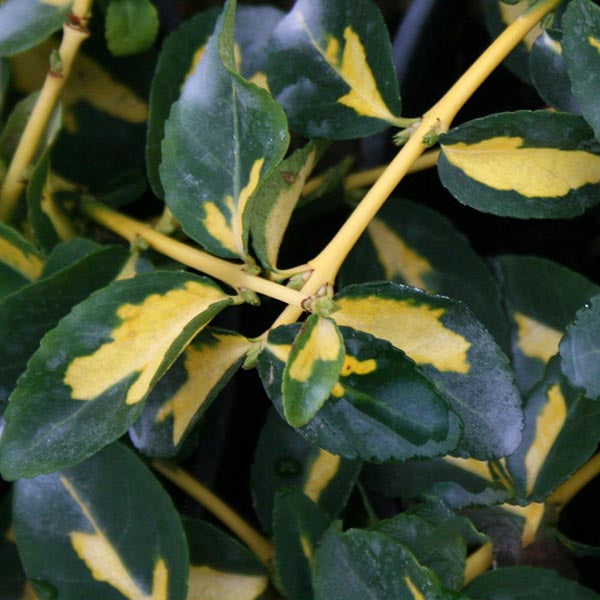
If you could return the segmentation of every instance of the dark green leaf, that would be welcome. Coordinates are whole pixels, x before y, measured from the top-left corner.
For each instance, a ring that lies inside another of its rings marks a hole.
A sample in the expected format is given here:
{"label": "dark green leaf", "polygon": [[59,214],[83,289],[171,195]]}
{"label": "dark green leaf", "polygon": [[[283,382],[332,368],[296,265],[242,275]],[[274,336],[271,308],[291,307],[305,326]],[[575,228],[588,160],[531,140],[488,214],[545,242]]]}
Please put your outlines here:
{"label": "dark green leaf", "polygon": [[314,556],[318,543],[330,524],[330,519],[306,496],[301,492],[297,490],[292,492],[284,491],[276,496],[273,520],[275,555],[275,562],[279,579],[286,595],[292,600],[313,600],[314,595],[312,583]]}
{"label": "dark green leaf", "polygon": [[516,566],[489,571],[474,579],[464,590],[465,594],[472,600],[598,600],[600,596],[591,590],[580,585],[575,581],[562,577],[553,571],[530,567],[522,567]]}
{"label": "dark green leaf", "polygon": [[338,0],[298,0],[293,9],[279,24],[272,35],[267,70],[269,85],[286,110],[292,129],[309,138],[344,139],[363,137],[380,131],[392,125],[405,126],[400,119],[401,105],[397,80],[394,69],[388,31],[379,11],[369,0],[355,0],[351,3]]}
{"label": "dark green leaf", "polygon": [[341,309],[331,316],[338,324],[364,331],[389,342],[396,348],[403,350],[435,384],[465,424],[463,436],[458,450],[475,458],[485,459],[510,454],[519,445],[522,423],[521,399],[514,383],[514,377],[507,360],[491,336],[463,303],[440,296],[434,296],[416,289],[392,283],[373,283],[347,287],[334,298]]}
{"label": "dark green leaf", "polygon": [[467,241],[445,217],[424,206],[395,198],[384,205],[370,224],[365,235],[361,239],[345,263],[342,272],[342,285],[381,280],[391,280],[463,301],[494,336],[503,349],[508,349],[508,324],[500,303],[500,294],[486,264],[472,249]]}
{"label": "dark green leaf", "polygon": [[589,304],[587,304],[576,313],[574,322],[570,324],[565,335],[560,344],[560,353],[562,361],[562,369],[572,385],[585,391],[586,395],[595,399],[600,398],[600,370],[598,360],[600,352],[600,346],[598,342],[598,337],[600,330],[600,296],[594,296]]}
{"label": "dark green leaf", "polygon": [[574,115],[544,111],[520,111],[512,113],[501,113],[468,122],[455,128],[439,139],[443,149],[438,164],[438,171],[443,184],[460,202],[483,212],[519,218],[570,218],[580,214],[600,201],[600,145],[594,139],[592,130],[582,118]]}
{"label": "dark green leaf", "polygon": [[518,384],[525,394],[543,377],[545,367],[551,357],[558,353],[558,345],[569,323],[574,319],[576,311],[594,295],[600,292],[600,288],[583,276],[560,265],[542,258],[523,256],[503,256],[492,261],[501,287],[509,319],[512,324],[512,346],[513,362]]}
{"label": "dark green leaf", "polygon": [[545,30],[538,38],[531,50],[529,64],[532,80],[539,94],[548,105],[560,110],[577,114],[581,114],[581,109],[573,94],[571,87],[571,81],[567,72],[567,68],[562,52],[561,33],[556,30]]}
{"label": "dark green leaf", "polygon": [[284,156],[289,141],[285,113],[266,91],[244,80],[236,71],[234,56],[234,22],[235,0],[229,0],[207,45],[199,65],[187,79],[180,98],[173,106],[165,128],[165,136],[162,146],[163,157],[160,173],[167,203],[187,234],[215,254],[226,257],[246,257],[249,228],[247,207],[251,196],[263,178],[267,177]]}
{"label": "dark green leaf", "polygon": [[583,115],[594,130],[597,139],[600,139],[600,111],[597,100],[600,93],[600,7],[589,0],[576,0],[570,2],[564,15],[562,21],[564,35],[563,42],[564,58],[572,85],[572,91],[582,111]]}
{"label": "dark green leaf", "polygon": [[156,272],[112,284],[89,296],[43,338],[39,349],[30,360],[26,373],[22,376],[5,413],[6,423],[0,443],[0,469],[6,479],[37,475],[75,464],[121,436],[140,414],[147,394],[189,342],[217,313],[232,301],[210,280],[181,272]]}
{"label": "dark green leaf", "polygon": [[299,489],[322,509],[331,519],[337,517],[347,501],[361,467],[360,461],[351,461],[331,454],[312,445],[299,435],[272,409],[261,432],[252,469],[251,484],[255,510],[265,530],[270,533],[272,526],[272,517],[275,494],[282,489]]}
{"label": "dark green leaf", "polygon": [[140,417],[130,429],[130,436],[135,446],[146,455],[160,457],[172,457],[177,454],[195,425],[239,367],[251,343],[244,336],[220,329],[208,328],[200,333],[186,349],[151,392]]}
{"label": "dark green leaf", "polygon": [[159,27],[158,12],[150,0],[110,0],[106,14],[106,28],[105,32],[108,48],[116,56],[121,56],[139,53],[149,48],[155,40]]}
{"label": "dark green leaf", "polygon": [[[429,379],[422,374],[405,354],[384,341],[343,326],[341,330],[346,348],[346,358],[341,370],[339,383],[334,387],[330,398],[312,420],[297,431],[311,442],[335,454],[350,458],[360,458],[377,462],[391,459],[402,460],[417,456],[436,456],[454,450],[460,439],[461,422]],[[281,383],[286,360],[298,331],[298,325],[278,327],[270,333],[266,347],[259,357],[258,369],[267,393],[282,415]]]}
{"label": "dark green leaf", "polygon": [[344,600],[391,600],[458,600],[464,597],[459,594],[445,590],[432,572],[421,566],[406,547],[396,542],[391,537],[375,531],[349,530],[343,534],[332,529],[325,535],[316,553],[314,582],[315,592],[315,600],[330,600],[334,598],[344,598]]}
{"label": "dark green leaf", "polygon": [[13,507],[14,528],[20,555],[26,572],[30,579],[47,583],[55,589],[59,598],[89,597],[115,600],[124,598],[145,598],[177,600],[185,600],[188,569],[188,555],[184,531],[171,499],[142,462],[122,445],[114,444],[78,466],[59,472],[30,479],[22,479],[15,485]]}
{"label": "dark green leaf", "polygon": [[59,244],[55,246],[49,254],[43,266],[40,278],[48,277],[70,266],[89,255],[102,249],[102,245],[87,238],[81,238],[75,237]]}
{"label": "dark green leaf", "polygon": [[0,6],[0,21],[2,25],[0,32],[0,55],[5,56],[14,54],[28,49],[42,41],[55,31],[61,28],[74,0],[5,0]]}
{"label": "dark green leaf", "polygon": [[146,159],[148,179],[155,194],[164,200],[164,192],[159,176],[159,167],[161,160],[161,143],[164,136],[164,127],[172,105],[180,95],[183,83],[201,59],[208,40],[214,29],[219,12],[217,8],[197,14],[184,23],[163,42],[151,88],[150,97],[146,149]]}
{"label": "dark green leaf", "polygon": [[268,579],[262,566],[246,548],[214,526],[196,519],[184,519],[183,523],[188,540],[190,559],[188,598],[213,598],[220,600],[255,600],[261,597],[268,584]]}
{"label": "dark green leaf", "polygon": [[117,247],[99,247],[98,250],[79,260],[61,270],[23,288],[6,298],[0,304],[0,335],[7,343],[0,345],[0,404],[4,406],[15,386],[17,379],[25,369],[27,363],[31,356],[37,349],[44,334],[55,327],[62,318],[77,304],[83,301],[94,291],[108,284],[117,276],[126,258],[125,249]]}
{"label": "dark green leaf", "polygon": [[518,484],[518,492],[529,502],[541,502],[562,483],[594,453],[600,440],[600,405],[572,388],[561,372],[559,358],[555,357],[550,361],[544,378],[532,391],[525,404],[525,426],[521,445],[518,450],[507,459],[507,465],[513,480]]}
{"label": "dark green leaf", "polygon": [[330,396],[334,387],[338,382],[345,357],[344,342],[341,333],[333,320],[313,314],[303,324],[292,345],[282,378],[282,400],[284,415],[289,424],[295,427],[302,427],[312,420],[316,414]]}

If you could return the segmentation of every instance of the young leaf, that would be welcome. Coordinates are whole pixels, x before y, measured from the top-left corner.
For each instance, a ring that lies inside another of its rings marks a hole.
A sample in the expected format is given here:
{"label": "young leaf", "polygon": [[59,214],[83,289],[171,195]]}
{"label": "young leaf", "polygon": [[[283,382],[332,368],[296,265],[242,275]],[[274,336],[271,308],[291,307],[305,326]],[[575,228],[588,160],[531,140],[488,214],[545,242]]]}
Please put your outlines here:
{"label": "young leaf", "polygon": [[32,358],[12,397],[5,415],[6,423],[0,443],[0,470],[6,479],[36,475],[75,464],[121,436],[141,413],[144,398],[189,342],[216,314],[232,302],[211,280],[180,272],[155,272],[117,282],[93,294],[78,306],[43,338],[39,349]]}
{"label": "young leaf", "polygon": [[164,199],[164,190],[160,181],[159,168],[161,161],[161,145],[164,135],[164,128],[172,105],[180,95],[182,86],[201,59],[206,48],[206,43],[213,31],[220,11],[216,8],[198,14],[186,21],[174,32],[165,39],[162,45],[151,87],[150,95],[146,147],[146,160],[148,180],[154,192],[159,198]]}
{"label": "young leaf", "polygon": [[512,113],[502,113],[474,120],[459,126],[440,138],[442,150],[438,164],[438,171],[443,184],[460,202],[483,212],[519,218],[571,218],[600,202],[600,145],[594,139],[592,130],[582,118],[569,114],[544,111],[520,111]]}
{"label": "young leaf", "polygon": [[542,258],[523,256],[504,256],[494,259],[493,263],[501,288],[509,318],[512,324],[512,344],[513,364],[518,384],[525,394],[543,377],[545,367],[551,357],[558,353],[559,343],[569,323],[574,319],[576,311],[581,307],[594,295],[600,292],[600,288],[583,276],[557,264]]}
{"label": "young leaf", "polygon": [[207,45],[199,65],[186,80],[180,99],[174,104],[165,127],[165,136],[162,146],[163,158],[160,171],[166,202],[188,235],[210,251],[224,257],[246,257],[249,228],[247,209],[250,197],[263,178],[267,177],[284,156],[289,140],[285,116],[281,108],[266,91],[244,80],[237,72],[234,57],[234,22],[235,0],[229,0]]}
{"label": "young leaf", "polygon": [[345,505],[361,468],[361,461],[351,461],[332,454],[313,445],[300,436],[279,416],[275,410],[271,409],[261,433],[257,447],[251,474],[251,486],[255,511],[265,531],[271,532],[272,527],[274,500],[277,492],[282,489],[297,489],[302,492],[332,519],[336,517]]}
{"label": "young leaf", "polygon": [[[421,373],[406,355],[386,342],[347,327],[341,327],[346,355],[340,374],[339,383],[334,387],[330,398],[310,422],[298,430],[306,439],[336,455],[379,462],[391,459],[404,460],[408,458],[436,456],[454,450],[459,442],[462,426],[461,422],[431,381]],[[258,362],[259,373],[268,394],[278,411],[283,414],[281,386],[285,363],[290,355],[291,345],[298,332],[298,325],[290,325],[272,330]]]}
{"label": "young leaf", "polygon": [[58,598],[117,598],[159,600],[185,600],[188,565],[187,545],[180,519],[168,495],[142,462],[131,451],[116,443],[76,467],[48,475],[19,480],[14,487],[13,511],[14,527],[20,555],[27,575],[37,585],[52,586]]}
{"label": "young leaf", "polygon": [[562,363],[562,370],[572,385],[584,391],[588,397],[596,399],[600,398],[600,370],[598,366],[598,356],[600,352],[598,341],[598,334],[600,330],[600,295],[592,298],[590,303],[581,308],[576,314],[574,322],[570,324],[565,335],[560,344],[560,352]]}
{"label": "young leaf", "polygon": [[338,0],[298,0],[291,11],[279,24],[272,35],[267,70],[269,86],[288,114],[291,129],[309,138],[349,139],[362,137],[376,133],[392,125],[405,126],[400,118],[401,104],[387,28],[378,9],[368,0],[355,0],[351,3]]}
{"label": "young leaf", "polygon": [[575,0],[570,2],[564,15],[562,21],[564,36],[563,40],[564,58],[572,85],[572,90],[585,118],[594,130],[597,139],[600,139],[600,111],[597,100],[600,89],[600,76],[597,72],[600,68],[600,9],[595,3],[588,0]]}
{"label": "young leaf", "polygon": [[275,553],[275,562],[279,579],[286,595],[292,600],[313,600],[314,596],[312,581],[314,558],[318,543],[330,524],[330,519],[306,496],[297,490],[292,492],[284,491],[278,494],[275,499],[273,522]]}
{"label": "young leaf", "polygon": [[61,28],[74,0],[5,0],[0,6],[0,21],[2,25],[0,32],[0,56],[7,56],[21,52],[38,44],[55,31]]}
{"label": "young leaf", "polygon": [[158,457],[172,457],[177,454],[194,426],[238,369],[246,352],[250,347],[250,342],[243,335],[219,329],[209,328],[202,331],[186,349],[152,391],[149,396],[140,417],[130,429],[129,434],[135,446],[146,455]]}
{"label": "young leaf", "polygon": [[544,379],[533,389],[524,406],[525,424],[521,445],[506,461],[511,477],[518,487],[518,493],[529,502],[541,502],[561,484],[595,452],[600,438],[600,405],[573,388],[561,372],[558,357],[554,357],[548,365]]}
{"label": "young leaf", "polygon": [[125,249],[118,247],[99,247],[96,251],[59,271],[42,278],[38,281],[22,288],[17,292],[4,299],[0,304],[0,336],[11,343],[0,344],[0,406],[4,406],[15,386],[18,377],[24,371],[30,357],[37,349],[44,334],[55,327],[61,318],[68,314],[75,305],[83,301],[94,291],[107,285],[117,276],[126,258]]}
{"label": "young leaf", "polygon": [[185,518],[183,522],[189,545],[190,560],[187,599],[226,600],[259,600],[268,586],[268,578],[262,566],[246,548],[214,526],[196,519]]}
{"label": "young leaf", "polygon": [[516,566],[497,569],[486,572],[474,579],[464,590],[465,594],[472,600],[598,600],[600,596],[591,590],[578,584],[574,581],[563,577],[554,571],[544,569],[522,566]]}
{"label": "young leaf", "polygon": [[114,56],[121,56],[139,53],[149,48],[156,38],[159,27],[159,20],[157,11],[151,0],[110,0],[106,13],[106,23],[105,34],[108,47]]}
{"label": "young leaf", "polygon": [[398,543],[391,537],[375,531],[351,530],[343,533],[330,529],[323,539],[315,556],[315,573],[314,578],[315,600],[330,600],[334,598],[344,598],[344,600],[363,600],[367,598],[374,600],[458,600],[464,597],[458,593],[446,591],[432,572],[421,566],[406,547]]}
{"label": "young leaf", "polygon": [[445,217],[424,206],[394,197],[382,208],[371,222],[366,232],[344,264],[341,276],[343,286],[371,281],[390,280],[463,301],[494,336],[501,347],[508,350],[509,346],[508,324],[500,302],[500,293],[487,265],[473,250],[467,241]]}
{"label": "young leaf", "polygon": [[338,381],[345,357],[343,338],[335,322],[312,314],[304,323],[292,345],[282,378],[282,399],[284,414],[289,424],[295,427],[302,427],[311,420],[329,397]]}
{"label": "young leaf", "polygon": [[253,246],[260,261],[266,269],[277,271],[276,267],[279,250],[292,214],[300,199],[306,181],[326,147],[326,143],[310,142],[302,148],[296,151],[289,157],[280,163],[274,171],[261,185],[254,195],[252,203],[250,224]]}
{"label": "young leaf", "polygon": [[434,296],[413,288],[391,283],[373,283],[351,286],[340,292],[335,299],[341,309],[331,316],[338,324],[365,332],[384,340],[406,353],[435,384],[464,423],[464,433],[458,450],[475,458],[484,459],[510,454],[519,444],[522,425],[521,399],[514,383],[514,376],[505,357],[490,335],[462,303],[440,296]]}

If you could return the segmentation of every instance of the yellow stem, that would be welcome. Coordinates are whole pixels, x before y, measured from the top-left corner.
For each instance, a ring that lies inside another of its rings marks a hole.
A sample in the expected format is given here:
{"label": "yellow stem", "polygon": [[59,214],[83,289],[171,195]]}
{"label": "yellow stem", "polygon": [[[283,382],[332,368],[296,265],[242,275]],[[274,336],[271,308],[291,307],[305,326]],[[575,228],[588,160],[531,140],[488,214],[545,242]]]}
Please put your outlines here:
{"label": "yellow stem", "polygon": [[153,461],[152,466],[165,477],[196,500],[216,517],[242,540],[245,544],[265,566],[271,567],[274,551],[272,544],[262,536],[230,507],[204,486],[183,470],[169,465],[161,461]]}
{"label": "yellow stem", "polygon": [[553,505],[554,509],[559,512],[572,500],[575,495],[593,479],[600,474],[600,453],[593,457],[579,469],[565,482],[554,491],[546,501],[549,504]]}
{"label": "yellow stem", "polygon": [[[344,224],[330,242],[317,257],[308,263],[313,269],[313,273],[301,291],[309,295],[313,295],[326,284],[332,284],[344,260],[371,221],[392,192],[426,148],[423,142],[425,136],[445,133],[458,112],[477,89],[535,25],[541,19],[563,0],[540,0],[505,29],[497,38],[434,106],[424,114],[422,121],[408,141],[380,176]],[[272,326],[274,327],[296,321],[301,313],[296,307],[288,306]]]}
{"label": "yellow stem", "polygon": [[463,586],[465,586],[473,580],[474,578],[490,569],[493,563],[493,551],[492,544],[489,542],[482,546],[476,551],[466,558]]}
{"label": "yellow stem", "polygon": [[20,139],[16,150],[9,167],[0,195],[0,220],[7,221],[11,219],[20,197],[27,183],[26,172],[34,157],[70,72],[73,61],[81,44],[90,35],[87,26],[92,0],[76,0],[73,5],[72,12],[73,17],[63,27],[63,37],[59,51],[61,62],[61,69],[60,73],[49,70],[37,101]]}
{"label": "yellow stem", "polygon": [[87,198],[82,201],[82,211],[94,221],[104,226],[131,242],[142,239],[151,247],[169,257],[226,283],[237,290],[248,289],[298,307],[302,313],[301,305],[307,296],[303,293],[260,277],[244,272],[242,266],[214,256],[208,253],[173,239],[157,231],[152,227],[122,214],[94,200]]}

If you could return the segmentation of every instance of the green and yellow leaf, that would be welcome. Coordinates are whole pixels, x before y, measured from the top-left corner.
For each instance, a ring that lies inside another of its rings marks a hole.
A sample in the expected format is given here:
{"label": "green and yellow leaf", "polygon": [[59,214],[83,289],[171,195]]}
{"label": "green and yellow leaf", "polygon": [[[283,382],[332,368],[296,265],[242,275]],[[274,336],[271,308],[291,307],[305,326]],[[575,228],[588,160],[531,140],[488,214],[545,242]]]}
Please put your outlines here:
{"label": "green and yellow leaf", "polygon": [[130,429],[130,436],[135,446],[145,454],[160,457],[171,457],[176,455],[190,432],[240,366],[245,355],[251,345],[247,338],[236,333],[218,329],[208,328],[200,333],[186,349],[152,391],[149,396],[141,416]]}
{"label": "green and yellow leaf", "polygon": [[[212,318],[233,301],[210,280],[181,272],[156,272],[117,282],[95,293],[79,305],[42,340],[40,348],[30,360],[26,374],[21,378],[5,416],[6,424],[0,446],[0,468],[7,479],[26,474],[30,476],[64,467],[81,460],[122,435],[141,413],[146,396],[191,340]],[[65,427],[57,428],[55,422],[62,422]]]}
{"label": "green and yellow leaf", "polygon": [[459,201],[483,212],[520,218],[567,218],[576,216],[598,203],[600,184],[600,145],[595,142],[592,131],[582,118],[564,113],[519,111],[514,113],[501,113],[466,123],[452,130],[440,139],[442,146],[438,169],[442,182]]}
{"label": "green and yellow leaf", "polygon": [[340,372],[344,363],[345,354],[343,338],[337,326],[333,320],[312,314],[304,323],[292,345],[283,375],[282,386],[282,400],[285,418],[293,427],[301,427],[309,422],[329,397],[340,376]]}
{"label": "green and yellow leaf", "polygon": [[[280,105],[264,90],[246,81],[237,72],[234,54],[234,22],[235,0],[230,0],[219,19],[213,35],[207,45],[199,64],[186,80],[179,100],[174,104],[165,127],[160,174],[167,204],[187,234],[210,251],[221,256],[246,258],[249,229],[248,207],[251,196],[261,182],[283,158],[289,142],[286,118]],[[214,85],[204,85],[208,78]]]}
{"label": "green and yellow leaf", "polygon": [[282,488],[289,489],[293,488],[302,492],[326,514],[332,519],[337,517],[348,499],[361,467],[360,461],[351,461],[328,452],[311,444],[292,429],[273,409],[269,413],[259,439],[252,469],[251,484],[255,510],[265,530],[271,533],[273,522],[273,510],[276,493]]}
{"label": "green and yellow leaf", "polygon": [[[122,446],[114,444],[76,467],[51,475],[19,480],[14,492],[19,507],[13,512],[15,535],[24,567],[29,579],[45,582],[54,588],[58,596],[67,598],[83,594],[98,598],[111,596],[133,600],[185,600],[188,565],[187,547],[181,522],[168,495],[138,458]],[[135,510],[120,510],[121,506],[130,506]]]}
{"label": "green and yellow leaf", "polygon": [[400,116],[401,105],[387,29],[378,10],[368,0],[358,0],[350,4],[320,0],[300,0],[276,28],[271,39],[270,53],[267,68],[269,84],[276,97],[285,107],[292,129],[310,138],[345,139],[364,136],[378,132],[390,125],[403,126]]}
{"label": "green and yellow leaf", "polygon": [[485,459],[509,454],[518,446],[522,422],[521,403],[507,359],[490,335],[462,303],[444,297],[431,295],[416,289],[390,283],[374,283],[347,287],[335,297],[340,310],[331,316],[340,325],[366,332],[389,343],[406,353],[437,386],[463,421],[465,427],[460,448],[474,458]]}
{"label": "green and yellow leaf", "polygon": [[7,225],[0,223],[0,267],[2,274],[0,288],[5,295],[27,283],[36,280],[41,274],[45,258],[31,243],[26,240],[14,229]]}

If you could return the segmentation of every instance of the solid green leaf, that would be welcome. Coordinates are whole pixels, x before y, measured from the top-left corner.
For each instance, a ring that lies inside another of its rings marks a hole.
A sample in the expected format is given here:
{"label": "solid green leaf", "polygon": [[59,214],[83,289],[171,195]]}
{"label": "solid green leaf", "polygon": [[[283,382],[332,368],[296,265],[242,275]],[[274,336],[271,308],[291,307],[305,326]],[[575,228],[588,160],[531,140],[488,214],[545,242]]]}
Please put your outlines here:
{"label": "solid green leaf", "polygon": [[254,195],[251,207],[251,217],[250,224],[253,246],[257,256],[264,267],[273,271],[277,271],[277,261],[280,247],[293,212],[301,198],[304,186],[308,178],[326,147],[325,143],[310,142],[280,163],[270,176],[262,183]]}
{"label": "solid green leaf", "polygon": [[0,443],[0,470],[6,479],[41,474],[78,463],[122,435],[141,413],[145,399],[152,388],[190,341],[214,316],[232,302],[211,280],[182,272],[157,271],[115,283],[94,293],[81,303],[42,339],[40,348],[29,361],[27,372],[21,377],[5,413],[6,423]]}
{"label": "solid green leaf", "polygon": [[159,20],[158,13],[153,3],[149,0],[110,0],[106,13],[105,34],[108,47],[114,56],[123,56],[138,53],[148,49],[154,41],[157,35],[159,27]]}
{"label": "solid green leaf", "polygon": [[0,591],[6,599],[27,599],[28,583],[21,564],[16,544],[3,538],[0,542]]}
{"label": "solid green leaf", "polygon": [[289,140],[285,115],[282,109],[267,92],[242,78],[236,70],[234,55],[234,26],[235,0],[230,0],[226,5],[198,66],[186,80],[179,100],[174,104],[165,127],[160,174],[167,204],[188,235],[211,252],[224,257],[246,257],[249,230],[248,209],[252,194],[284,156]]}
{"label": "solid green leaf", "polygon": [[545,111],[520,111],[512,113],[500,113],[471,121],[454,128],[440,138],[442,150],[438,164],[438,171],[443,184],[460,202],[483,212],[518,218],[571,218],[580,214],[600,201],[600,145],[594,139],[593,132],[583,118],[565,113]]}
{"label": "solid green leaf", "polygon": [[600,296],[596,295],[576,313],[574,322],[569,325],[565,335],[560,344],[560,352],[563,372],[573,386],[584,391],[589,398],[600,399],[600,371],[598,360],[600,353],[600,346],[598,342],[598,335],[600,331]]}
{"label": "solid green leaf", "polygon": [[146,160],[148,180],[155,194],[164,200],[164,191],[159,175],[159,167],[161,160],[161,145],[164,135],[164,128],[172,105],[179,97],[182,86],[202,57],[206,48],[206,43],[214,29],[219,12],[216,8],[195,15],[184,23],[164,40],[157,63],[150,93],[148,123],[146,145]]}
{"label": "solid green leaf", "polygon": [[300,427],[309,423],[329,397],[338,381],[345,357],[344,342],[341,333],[333,320],[313,314],[303,324],[292,345],[282,378],[282,399],[284,415],[289,424],[295,427]]}
{"label": "solid green leaf", "polygon": [[529,60],[529,67],[532,81],[538,93],[547,104],[558,110],[577,114],[581,114],[581,109],[573,94],[571,81],[567,72],[567,67],[563,54],[562,33],[557,30],[544,30],[535,43],[531,50]]}
{"label": "solid green leaf", "polygon": [[512,330],[511,337],[513,364],[518,384],[525,394],[543,377],[545,368],[551,357],[558,353],[559,343],[566,330],[568,324],[574,319],[576,311],[580,308],[594,295],[600,292],[600,288],[585,277],[558,264],[542,258],[527,256],[501,256],[492,261],[500,284]]}
{"label": "solid green leaf", "polygon": [[15,484],[13,503],[14,528],[20,555],[28,578],[51,587],[59,598],[89,597],[114,600],[147,598],[152,599],[185,600],[188,569],[188,551],[182,524],[169,496],[140,459],[120,444],[110,446],[76,467],[31,479],[21,479]]}
{"label": "solid green leaf", "polygon": [[400,118],[401,106],[398,83],[393,64],[392,51],[387,28],[379,11],[370,0],[355,0],[351,3],[338,0],[298,0],[292,10],[279,24],[272,35],[267,66],[268,83],[275,96],[284,105],[292,129],[309,138],[342,139],[359,138],[379,132],[391,125],[405,126]]}
{"label": "solid green leaf", "polygon": [[341,275],[342,285],[382,280],[390,280],[463,301],[494,336],[502,349],[509,349],[508,323],[500,302],[499,290],[486,264],[473,250],[466,239],[454,227],[448,219],[426,207],[398,198],[392,198],[378,213],[344,264]]}
{"label": "solid green leaf", "polygon": [[233,332],[212,328],[207,328],[201,332],[184,351],[162,379],[158,383],[150,393],[140,417],[130,429],[129,434],[135,446],[146,455],[158,457],[173,457],[178,453],[190,432],[224,387],[241,365],[245,354],[250,347],[250,342],[243,336]]}
{"label": "solid green leaf", "polygon": [[364,472],[364,479],[369,488],[387,497],[400,498],[408,502],[433,497],[441,500],[449,506],[458,509],[470,506],[483,506],[501,503],[511,498],[513,494],[511,484],[497,464],[473,459],[463,459],[447,456],[426,460],[411,460],[400,463],[388,463],[381,465],[366,465]]}
{"label": "solid green leaf", "polygon": [[[460,439],[462,426],[461,421],[432,383],[404,353],[384,341],[348,327],[341,327],[346,355],[340,374],[339,383],[334,387],[330,398],[310,422],[297,430],[306,439],[331,453],[352,459],[357,458],[378,462],[391,459],[404,460],[408,458],[434,456],[447,453],[455,449]],[[286,361],[290,355],[291,345],[297,334],[299,325],[278,327],[270,332],[266,345],[258,360],[259,373],[268,394],[278,411],[283,415],[281,384]]]}
{"label": "solid green leaf", "polygon": [[321,538],[326,531],[330,523],[330,519],[320,510],[318,506],[299,490],[293,491],[283,491],[276,496],[273,519],[275,562],[278,577],[286,596],[293,600],[313,600],[314,596],[312,580],[314,556]]}
{"label": "solid green leaf", "polygon": [[0,32],[0,55],[7,56],[21,52],[41,42],[51,34],[61,28],[74,0],[5,0],[0,6],[0,21],[2,25]]}
{"label": "solid green leaf", "polygon": [[363,331],[388,342],[405,353],[435,385],[463,421],[464,431],[458,450],[474,458],[485,459],[510,454],[519,444],[522,425],[521,399],[514,382],[514,376],[507,359],[491,336],[465,305],[460,302],[441,296],[437,296],[399,284],[383,282],[350,286],[336,295],[335,300],[340,309],[331,316],[340,325]]}
{"label": "solid green leaf", "polygon": [[404,513],[376,524],[371,530],[387,535],[397,542],[407,547],[421,564],[435,572],[444,585],[451,589],[460,589],[463,583],[467,545],[466,541],[455,531],[438,528],[416,514]]}
{"label": "solid green leaf", "polygon": [[44,278],[54,274],[61,270],[70,266],[81,259],[101,249],[102,245],[90,239],[86,238],[75,237],[60,243],[51,250],[44,262],[40,278]]}
{"label": "solid green leaf", "polygon": [[600,111],[597,100],[600,89],[600,7],[589,0],[575,0],[570,2],[562,19],[563,33],[563,52],[569,76],[572,83],[572,91],[582,111],[584,117],[594,130],[597,139],[600,139]]}
{"label": "solid green leaf", "polygon": [[347,501],[361,468],[361,461],[351,461],[332,454],[311,444],[298,434],[272,408],[261,431],[251,472],[251,487],[255,511],[265,531],[270,532],[272,528],[272,518],[275,496],[279,490],[297,489],[317,504],[320,509],[331,518],[337,517]]}
{"label": "solid green leaf", "polygon": [[572,387],[561,372],[559,357],[555,357],[549,362],[544,379],[532,390],[524,405],[525,423],[521,445],[507,460],[507,466],[512,478],[517,484],[519,494],[529,502],[541,502],[578,468],[585,463],[596,450],[600,437],[600,405]]}
{"label": "solid green leaf", "polygon": [[33,353],[37,350],[44,334],[55,327],[62,318],[77,304],[83,301],[94,291],[108,284],[117,276],[126,258],[125,249],[114,247],[100,247],[94,252],[59,271],[22,288],[0,302],[0,335],[7,343],[0,345],[0,405],[4,406]]}
{"label": "solid green leaf", "polygon": [[600,596],[590,589],[582,586],[576,582],[561,576],[554,571],[524,566],[514,566],[489,571],[475,578],[464,590],[465,595],[472,600],[598,600]]}
{"label": "solid green leaf", "polygon": [[200,598],[213,598],[220,600],[259,600],[268,585],[268,578],[263,567],[250,551],[216,527],[197,519],[184,518],[183,523],[188,540],[190,560],[187,599]]}
{"label": "solid green leaf", "polygon": [[315,573],[314,578],[315,600],[330,600],[334,598],[344,598],[344,600],[391,600],[457,600],[464,598],[461,594],[445,590],[435,575],[429,570],[419,564],[413,554],[404,546],[398,543],[391,537],[379,532],[354,529],[344,533],[331,529],[323,539],[315,556]]}

